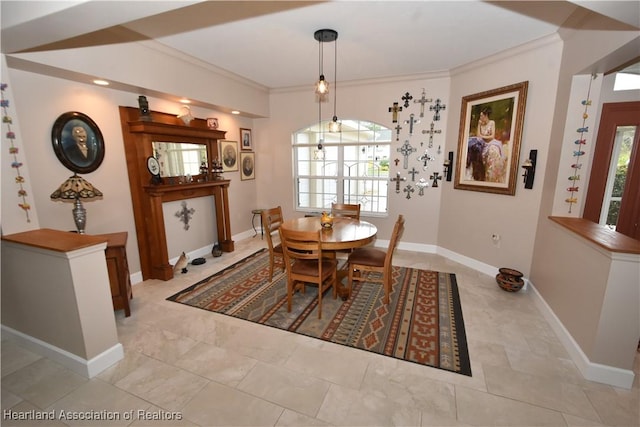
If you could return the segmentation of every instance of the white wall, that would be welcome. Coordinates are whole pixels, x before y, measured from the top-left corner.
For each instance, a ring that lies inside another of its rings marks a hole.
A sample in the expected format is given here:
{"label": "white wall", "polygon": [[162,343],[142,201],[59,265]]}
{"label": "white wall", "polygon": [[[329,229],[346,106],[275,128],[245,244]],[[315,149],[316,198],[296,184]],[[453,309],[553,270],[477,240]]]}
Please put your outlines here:
{"label": "white wall", "polygon": [[[411,243],[425,250],[432,250],[437,241],[440,198],[444,187],[451,186],[452,182],[439,182],[439,188],[426,188],[423,196],[418,196],[417,188],[409,200],[402,190],[409,184],[415,184],[407,172],[414,167],[421,172],[416,177],[416,181],[422,177],[428,178],[435,171],[442,173],[445,154],[444,147],[449,136],[445,133],[450,114],[449,79],[439,74],[422,79],[417,78],[392,81],[375,81],[359,84],[342,83],[338,89],[337,114],[339,118],[373,121],[389,128],[395,128],[389,108],[395,102],[402,104],[401,98],[407,91],[416,99],[420,98],[423,87],[426,92],[426,98],[439,99],[448,106],[440,114],[441,120],[434,122],[435,129],[441,129],[443,133],[434,135],[433,148],[428,151],[437,159],[430,163],[427,172],[422,170],[422,165],[417,159],[427,148],[429,137],[422,134],[422,129],[429,129],[434,113],[427,111],[419,124],[415,125],[413,138],[408,136],[409,125],[402,123],[412,113],[419,119],[420,105],[413,102],[399,114],[399,123],[402,127],[399,141],[392,140],[390,176],[395,176],[398,170],[408,180],[401,183],[401,193],[395,193],[395,184],[390,181],[388,217],[364,217],[378,227],[378,238],[389,240],[395,219],[399,213],[405,215],[406,225],[404,244]],[[258,204],[263,207],[282,206],[285,217],[303,216],[303,212],[295,212],[294,185],[292,174],[292,133],[318,122],[318,112],[313,91],[307,88],[294,91],[272,93],[270,109],[272,113],[269,120],[259,120],[257,126],[260,136],[269,140],[269,145],[258,145],[257,159],[260,176],[258,186]],[[410,156],[408,170],[403,169],[403,156],[396,150],[407,140],[418,150]],[[333,103],[331,99],[323,108],[323,120],[330,120],[333,114]],[[398,167],[393,163],[394,158],[399,160]],[[277,191],[273,191],[273,185],[278,182]],[[438,146],[442,149],[438,155]]]}
{"label": "white wall", "polygon": [[[34,218],[39,227],[73,231],[75,227],[71,213],[72,204],[50,201],[50,195],[65,179],[73,174],[61,164],[54,153],[51,138],[51,131],[54,121],[62,114],[69,111],[78,111],[86,114],[94,120],[100,129],[105,142],[105,155],[102,165],[95,171],[82,176],[104,193],[103,199],[83,204],[87,210],[87,234],[96,234],[124,231],[128,231],[127,254],[131,274],[141,271],[140,266],[118,106],[122,105],[137,107],[137,94],[56,78],[10,68],[3,78],[13,89],[14,120],[18,118],[20,126],[15,131],[24,147],[21,159],[30,172],[26,179],[31,184],[30,201],[39,214]],[[229,193],[232,234],[243,233],[251,228],[251,210],[255,208],[255,181],[240,181],[239,172],[225,173],[225,178],[232,181]],[[227,130],[227,139],[239,140],[239,127],[252,128],[252,119],[227,114],[192,106],[192,112],[197,118],[219,117],[220,130]],[[177,241],[172,240],[172,246],[177,253],[169,256],[178,256],[181,251],[189,252],[201,248],[202,242],[189,237],[195,234],[211,236],[209,242],[214,243],[215,230],[194,228],[185,233],[182,224],[175,219]],[[3,215],[3,233],[25,231],[29,226],[20,215]],[[164,100],[148,97],[152,110],[178,114],[181,105]],[[10,194],[3,189],[2,200],[3,212],[9,199]],[[206,206],[196,208],[196,216],[204,215],[207,210]],[[2,162],[3,182],[5,173],[10,173],[7,162]],[[179,240],[180,233],[184,236],[184,241]]]}
{"label": "white wall", "polygon": [[[533,189],[525,189],[521,178],[522,170],[519,164],[515,196],[459,190],[447,185],[442,196],[439,245],[451,251],[496,267],[509,267],[522,271],[526,277],[529,273],[538,216],[538,210],[550,141],[550,124],[553,118],[562,44],[557,35],[542,40],[530,49],[506,52],[484,63],[473,64],[456,71],[452,77],[451,111],[448,126],[447,150],[456,150],[462,97],[524,81],[529,82],[520,152],[520,165],[531,149],[538,149],[536,176]],[[495,244],[492,239],[493,233],[500,236],[499,244]]]}

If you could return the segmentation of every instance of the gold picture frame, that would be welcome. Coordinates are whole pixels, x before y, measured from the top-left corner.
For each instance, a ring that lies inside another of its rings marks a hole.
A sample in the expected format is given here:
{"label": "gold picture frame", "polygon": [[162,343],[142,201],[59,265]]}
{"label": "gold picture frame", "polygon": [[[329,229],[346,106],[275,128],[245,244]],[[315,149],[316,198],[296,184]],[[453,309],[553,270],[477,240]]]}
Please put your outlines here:
{"label": "gold picture frame", "polygon": [[236,141],[232,141],[222,140],[220,143],[220,157],[222,164],[223,172],[227,172],[238,171],[239,167],[238,165],[239,161],[238,156],[238,144]]}
{"label": "gold picture frame", "polygon": [[457,189],[511,195],[515,194],[524,117],[528,85],[528,80],[519,83],[463,97],[462,100],[455,182],[453,187]]}
{"label": "gold picture frame", "polygon": [[241,180],[251,180],[255,179],[255,152],[240,152],[240,162]]}

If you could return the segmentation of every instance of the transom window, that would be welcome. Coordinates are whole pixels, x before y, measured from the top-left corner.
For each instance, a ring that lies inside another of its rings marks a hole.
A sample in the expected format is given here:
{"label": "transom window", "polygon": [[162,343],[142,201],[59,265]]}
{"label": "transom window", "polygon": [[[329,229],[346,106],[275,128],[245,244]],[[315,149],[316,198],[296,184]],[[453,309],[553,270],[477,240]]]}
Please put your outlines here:
{"label": "transom window", "polygon": [[296,206],[299,211],[329,211],[332,203],[352,203],[361,205],[361,214],[388,214],[388,200],[389,166],[392,130],[372,122],[352,120],[342,120],[342,131],[334,133],[327,131],[329,122],[325,121],[294,133],[293,146]]}

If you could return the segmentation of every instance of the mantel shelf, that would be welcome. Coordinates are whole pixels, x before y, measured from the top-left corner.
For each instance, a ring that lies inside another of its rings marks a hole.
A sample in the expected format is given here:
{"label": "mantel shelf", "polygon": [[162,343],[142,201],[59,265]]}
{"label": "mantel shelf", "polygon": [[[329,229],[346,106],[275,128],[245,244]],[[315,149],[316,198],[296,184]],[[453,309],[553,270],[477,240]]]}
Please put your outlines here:
{"label": "mantel shelf", "polygon": [[219,189],[225,189],[230,185],[230,180],[218,180],[214,181],[169,185],[165,184],[144,186],[144,190],[153,198],[160,198],[164,202],[181,200],[212,195],[215,196]]}
{"label": "mantel shelf", "polygon": [[205,127],[197,126],[200,123],[196,120],[203,120],[201,119],[194,119],[192,126],[184,126],[176,124],[147,121],[136,121],[128,122],[129,132],[133,133],[154,134],[178,136],[188,138],[224,139],[226,132],[218,130],[213,130]]}
{"label": "mantel shelf", "polygon": [[196,190],[196,189],[213,187],[218,186],[229,186],[231,180],[213,180],[215,181],[194,182],[190,183],[178,184],[166,184],[150,185],[144,186],[145,191],[151,194],[156,193],[166,193],[180,191]]}

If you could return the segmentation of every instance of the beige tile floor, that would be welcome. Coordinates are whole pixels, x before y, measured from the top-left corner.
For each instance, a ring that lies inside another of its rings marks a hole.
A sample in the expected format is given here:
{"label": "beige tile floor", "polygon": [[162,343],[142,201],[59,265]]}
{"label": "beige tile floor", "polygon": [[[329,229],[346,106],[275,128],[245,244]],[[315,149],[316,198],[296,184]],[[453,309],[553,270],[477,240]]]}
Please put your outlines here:
{"label": "beige tile floor", "polygon": [[[535,304],[532,290],[512,294],[500,290],[494,279],[439,256],[398,250],[393,264],[456,273],[459,286],[473,373],[472,378],[360,351],[166,301],[165,298],[266,245],[256,238],[236,242],[236,251],[189,268],[189,272],[167,282],[151,280],[135,285],[131,317],[125,318],[122,311],[116,313],[118,333],[125,350],[125,358],[90,381],[7,340],[2,340],[2,426],[22,425],[243,426],[394,426],[498,425],[503,426],[640,426],[638,376],[631,390],[620,389],[584,380]],[[56,420],[38,422],[6,420],[7,410],[17,413],[54,411]],[[112,421],[92,421],[68,419],[83,414],[120,417]],[[70,416],[61,421],[59,411]],[[640,364],[636,357],[636,374]]]}

